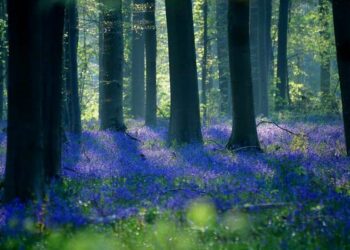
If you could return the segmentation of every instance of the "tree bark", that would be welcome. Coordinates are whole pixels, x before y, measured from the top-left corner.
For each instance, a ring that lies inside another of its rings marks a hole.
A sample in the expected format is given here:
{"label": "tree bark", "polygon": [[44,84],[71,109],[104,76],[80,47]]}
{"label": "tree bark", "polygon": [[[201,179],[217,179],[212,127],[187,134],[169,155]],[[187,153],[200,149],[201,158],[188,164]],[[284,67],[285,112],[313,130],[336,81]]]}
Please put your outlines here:
{"label": "tree bark", "polygon": [[[2,27],[0,35],[0,120],[1,122],[4,118],[4,92],[6,83],[7,69],[7,57],[8,55],[6,47],[7,47],[7,31],[5,27]],[[7,14],[6,8],[6,4],[5,0],[1,0],[0,3],[0,19],[4,22],[6,22],[6,12]]]}
{"label": "tree bark", "polygon": [[259,63],[262,69],[260,73],[261,73],[261,94],[259,106],[259,113],[256,114],[261,114],[265,116],[269,116],[269,81],[270,77],[269,76],[271,60],[271,53],[269,53],[269,43],[271,43],[271,13],[269,8],[272,8],[272,4],[271,0],[261,0],[258,8],[262,10],[259,13],[259,29],[260,27],[259,36],[259,46],[260,50],[259,55],[260,53]]}
{"label": "tree bark", "polygon": [[256,115],[261,115],[261,106],[262,84],[262,72],[264,69],[261,64],[261,51],[260,42],[262,38],[260,34],[262,32],[261,28],[260,12],[262,12],[261,5],[262,0],[251,0],[250,5],[250,45],[251,55],[252,77],[254,102],[254,104]]}
{"label": "tree bark", "polygon": [[61,165],[61,147],[62,133],[61,129],[62,109],[62,92],[63,80],[62,75],[63,43],[64,12],[65,8],[64,5],[58,3],[54,3],[44,11],[43,23],[43,42],[42,46],[43,52],[43,78],[44,90],[43,105],[44,145],[45,159],[44,157],[45,175],[47,181],[60,175]]}
{"label": "tree bark", "polygon": [[229,85],[230,80],[229,67],[228,44],[227,31],[227,14],[228,0],[216,0],[216,15],[217,37],[217,46],[218,68],[219,77],[220,101],[220,109],[223,115],[228,115],[230,110],[230,98],[229,89],[230,89]]}
{"label": "tree bark", "polygon": [[202,77],[201,81],[202,85],[202,103],[204,107],[203,114],[203,121],[206,121],[207,117],[207,108],[208,100],[207,102],[208,96],[208,85],[207,81],[208,71],[208,1],[204,0],[202,8],[203,14],[203,47],[202,68]]}
{"label": "tree bark", "polygon": [[288,101],[288,69],[287,49],[288,35],[288,27],[289,5],[289,0],[280,0],[279,14],[278,29],[278,41],[277,76],[277,86],[276,101],[275,99],[276,105],[276,110],[280,110],[284,108]]}
{"label": "tree bark", "polygon": [[36,0],[21,1],[17,0],[10,0],[8,4],[9,28],[9,84],[8,93],[9,97],[8,122],[7,157],[5,176],[5,200],[9,201],[18,198],[24,201],[34,197],[40,198],[44,191],[45,176],[49,178],[55,175],[59,171],[61,146],[60,141],[61,135],[60,131],[61,105],[60,101],[62,82],[62,47],[64,15],[64,6],[59,3],[49,3]]}
{"label": "tree bark", "polygon": [[144,18],[144,0],[134,0],[133,7],[133,24],[132,47],[132,86],[131,90],[132,92],[131,101],[132,115],[136,118],[144,118],[145,110],[145,36],[143,24]]}
{"label": "tree bark", "polygon": [[146,58],[146,113],[145,122],[147,126],[155,126],[157,123],[157,97],[156,74],[156,68],[157,46],[156,30],[155,13],[155,0],[146,0],[146,4],[147,8],[145,15],[146,24],[145,31]]}
{"label": "tree bark", "polygon": [[102,54],[102,73],[101,90],[100,94],[101,96],[100,111],[101,129],[105,130],[109,129],[117,131],[125,131],[126,129],[123,117],[123,43],[122,20],[122,5],[121,1],[103,0],[102,3],[104,4],[102,13],[103,31],[103,39]]}
{"label": "tree bark", "polygon": [[337,54],[338,67],[339,71],[340,85],[342,100],[343,113],[343,117],[345,133],[345,138],[347,151],[347,155],[350,156],[350,25],[349,27],[350,19],[350,2],[346,0],[333,0],[333,17],[334,21],[335,35]]}
{"label": "tree bark", "polygon": [[65,88],[67,107],[67,119],[68,123],[66,127],[69,131],[74,133],[80,135],[82,130],[81,125],[81,118],[80,101],[79,94],[78,75],[77,54],[79,34],[78,23],[78,19],[77,0],[69,0],[66,11],[66,18],[67,42],[65,47],[66,69],[66,84]]}
{"label": "tree bark", "polygon": [[327,100],[330,93],[331,64],[330,58],[329,47],[324,45],[329,42],[330,38],[329,27],[328,17],[330,13],[330,8],[328,0],[319,0],[319,16],[321,24],[321,28],[320,35],[323,42],[321,46],[321,51],[320,55],[321,59],[320,74],[320,88],[322,96],[323,102],[327,103]]}
{"label": "tree bark", "polygon": [[169,55],[170,71],[171,105],[171,109],[169,135],[170,142],[183,143],[198,142],[202,142],[202,137],[200,124],[199,100],[196,61],[192,9],[191,0],[165,0],[168,32]]}
{"label": "tree bark", "polygon": [[227,146],[228,149],[233,150],[239,148],[245,147],[259,151],[260,147],[256,129],[255,118],[251,67],[250,46],[249,21],[250,1],[233,0],[229,0],[228,15],[229,54],[231,78],[233,109],[233,120],[232,133]]}

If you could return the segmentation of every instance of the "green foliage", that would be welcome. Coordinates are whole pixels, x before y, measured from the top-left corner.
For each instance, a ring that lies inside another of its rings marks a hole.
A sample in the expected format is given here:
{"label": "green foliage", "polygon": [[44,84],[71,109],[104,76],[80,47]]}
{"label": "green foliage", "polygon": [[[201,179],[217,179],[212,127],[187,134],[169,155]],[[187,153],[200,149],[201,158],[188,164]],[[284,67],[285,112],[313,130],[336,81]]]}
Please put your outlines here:
{"label": "green foliage", "polygon": [[290,147],[292,151],[299,151],[305,153],[307,152],[308,146],[308,140],[306,136],[302,134],[303,135],[295,135],[292,140]]}

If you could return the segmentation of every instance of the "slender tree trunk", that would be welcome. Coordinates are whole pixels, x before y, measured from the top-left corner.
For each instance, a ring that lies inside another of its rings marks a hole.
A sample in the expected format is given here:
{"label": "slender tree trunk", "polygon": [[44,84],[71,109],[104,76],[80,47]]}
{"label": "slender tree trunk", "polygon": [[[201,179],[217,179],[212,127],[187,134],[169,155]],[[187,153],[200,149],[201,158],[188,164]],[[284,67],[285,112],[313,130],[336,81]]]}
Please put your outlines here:
{"label": "slender tree trunk", "polygon": [[126,87],[124,91],[124,106],[127,110],[129,114],[131,110],[131,91],[132,85],[131,87],[132,79],[132,39],[133,35],[132,14],[132,9],[133,3],[132,5],[133,0],[123,0],[123,13],[124,47],[124,63],[123,68],[124,86]]}
{"label": "slender tree trunk", "polygon": [[208,0],[204,0],[202,8],[203,14],[203,47],[202,68],[202,77],[201,81],[202,85],[202,103],[204,107],[203,116],[203,121],[206,121],[207,117],[207,108],[208,100],[207,102],[208,94],[208,85],[207,81],[208,71]]}
{"label": "slender tree trunk", "polygon": [[132,92],[131,101],[132,115],[136,118],[143,118],[145,113],[145,36],[143,24],[144,18],[144,0],[134,0],[133,9],[133,25],[132,48]]}
{"label": "slender tree trunk", "polygon": [[250,45],[249,24],[250,1],[233,0],[229,0],[228,15],[228,26],[229,48],[230,67],[233,105],[233,124],[232,133],[228,143],[227,148],[232,150],[236,148],[247,147],[259,151],[260,147],[256,129],[255,118],[251,69]]}
{"label": "slender tree trunk", "polygon": [[288,100],[288,66],[287,53],[288,31],[288,27],[289,5],[289,0],[280,0],[279,14],[278,29],[278,45],[277,80],[276,106],[276,110],[280,110],[284,107]]}
{"label": "slender tree trunk", "polygon": [[342,98],[343,116],[346,144],[347,151],[347,155],[350,156],[350,24],[350,2],[346,0],[333,0],[333,15],[334,21],[335,35],[339,73],[341,93]]}
{"label": "slender tree trunk", "polygon": [[[4,28],[0,30],[0,120],[1,122],[4,118],[4,91],[6,82],[7,68],[7,48],[6,50],[7,42],[7,37],[6,33],[7,33],[5,26]],[[5,0],[1,0],[0,3],[0,18],[4,23],[6,20],[6,5]]]}
{"label": "slender tree trunk", "polygon": [[169,135],[170,142],[184,143],[197,142],[202,142],[202,137],[200,123],[199,100],[196,63],[194,36],[192,9],[192,5],[191,0],[165,0],[168,32],[169,53],[171,96],[171,109]]}
{"label": "slender tree trunk", "polygon": [[270,91],[270,87],[272,84],[274,76],[274,57],[273,53],[272,36],[271,32],[272,24],[272,0],[264,0],[266,1],[265,8],[265,14],[266,14],[264,23],[266,32],[265,55],[266,64],[267,70],[266,75],[267,73],[267,81],[266,86],[263,90],[263,93],[267,95],[266,98],[263,98],[263,113],[266,117],[267,116],[269,115],[270,107],[269,95]]}
{"label": "slender tree trunk", "polygon": [[102,57],[101,63],[102,63],[102,84],[100,93],[101,97],[100,109],[101,129],[104,130],[110,129],[118,131],[125,131],[126,128],[124,123],[123,114],[123,49],[122,14],[122,4],[120,0],[118,1],[103,0],[102,3],[104,4],[102,13],[103,29],[103,36]]}
{"label": "slender tree trunk", "polygon": [[262,10],[259,13],[259,26],[260,30],[259,35],[259,46],[260,50],[259,54],[260,54],[259,62],[262,69],[260,73],[261,75],[261,94],[259,106],[260,106],[260,114],[267,116],[269,115],[269,83],[270,57],[269,49],[268,45],[271,41],[271,34],[269,30],[271,29],[269,18],[272,16],[267,16],[271,13],[268,13],[269,10],[267,6],[271,5],[271,0],[261,0],[258,8]]}
{"label": "slender tree trunk", "polygon": [[151,126],[155,126],[157,122],[157,97],[156,74],[156,68],[157,46],[156,33],[155,10],[155,0],[146,0],[146,4],[147,8],[145,15],[146,24],[145,31],[146,55],[146,115],[145,119],[146,125]]}
{"label": "slender tree trunk", "polygon": [[[103,39],[104,33],[103,14],[103,9],[104,8],[100,7],[99,22],[99,50],[98,54],[99,58],[99,119],[101,123],[103,109],[102,111],[104,97],[103,94],[104,94],[103,85],[104,87],[103,78],[103,56],[104,46]],[[99,0],[99,2],[102,6],[102,0]]]}
{"label": "slender tree trunk", "polygon": [[218,67],[219,78],[220,100],[220,106],[221,112],[225,115],[229,114],[230,107],[229,82],[230,82],[229,65],[227,29],[227,14],[228,0],[216,0],[216,15],[217,37],[217,45]]}
{"label": "slender tree trunk", "polygon": [[271,5],[271,0],[251,0],[251,11],[250,9],[251,17],[250,29],[251,41],[252,74],[254,99],[256,115],[261,115],[268,116],[269,106],[268,96],[269,88],[270,55],[268,43],[271,43],[271,32],[269,31],[271,28],[271,22],[269,19],[272,12],[268,9],[273,7]]}
{"label": "slender tree trunk", "polygon": [[78,75],[77,54],[79,34],[78,23],[78,15],[77,4],[76,0],[70,0],[67,6],[66,13],[67,34],[66,55],[66,95],[68,119],[69,122],[67,128],[69,131],[79,135],[82,129],[81,126],[81,119],[80,100],[79,96]]}
{"label": "slender tree trunk", "polygon": [[[328,98],[327,97],[330,93],[330,81],[331,76],[330,72],[331,68],[331,62],[330,58],[329,47],[323,45],[321,49],[320,58],[321,56],[320,77],[320,87],[323,101],[326,103]],[[323,44],[327,44],[328,43],[330,39],[329,26],[328,17],[330,13],[330,7],[328,1],[329,0],[319,0],[319,13],[321,25],[321,28],[320,35],[324,42]]]}
{"label": "slender tree trunk", "polygon": [[262,83],[262,72],[264,69],[261,64],[261,49],[260,45],[261,37],[260,33],[262,33],[261,26],[259,17],[261,12],[263,11],[260,6],[262,0],[251,0],[250,5],[250,43],[251,55],[252,75],[253,89],[254,103],[254,107],[257,115],[261,115],[261,101],[262,89],[261,91]]}

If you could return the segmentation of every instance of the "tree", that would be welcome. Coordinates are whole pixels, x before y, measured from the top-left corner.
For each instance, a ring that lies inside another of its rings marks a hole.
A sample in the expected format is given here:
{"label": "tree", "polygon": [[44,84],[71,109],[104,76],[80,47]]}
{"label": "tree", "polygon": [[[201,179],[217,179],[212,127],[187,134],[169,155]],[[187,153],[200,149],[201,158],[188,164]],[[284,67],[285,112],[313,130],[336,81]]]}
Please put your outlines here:
{"label": "tree", "polygon": [[208,85],[207,81],[208,75],[208,46],[209,42],[208,37],[208,0],[204,0],[203,3],[202,9],[203,13],[203,47],[202,68],[202,77],[201,81],[202,85],[202,103],[204,107],[203,118],[204,122],[207,118],[207,108],[208,100],[207,102],[208,96],[207,98],[208,92]]}
{"label": "tree", "polygon": [[6,82],[7,68],[7,46],[6,15],[6,2],[5,0],[1,0],[0,3],[0,120],[3,120],[4,108],[4,91]]}
{"label": "tree", "polygon": [[122,18],[122,5],[121,1],[107,0],[102,0],[102,27],[103,33],[101,53],[101,61],[102,73],[100,85],[100,111],[101,129],[104,130],[111,129],[117,131],[125,131],[126,128],[124,123],[123,114],[123,41]]}
{"label": "tree", "polygon": [[277,70],[277,81],[276,106],[276,110],[280,110],[284,107],[287,102],[288,94],[288,63],[287,54],[288,32],[288,27],[289,5],[289,0],[280,0],[279,14],[278,29],[278,47]]}
{"label": "tree", "polygon": [[136,118],[143,118],[145,113],[145,55],[145,36],[143,24],[145,7],[144,0],[134,0],[133,7],[133,23],[132,46],[132,65],[131,102],[131,109],[132,115]]}
{"label": "tree", "polygon": [[224,115],[228,115],[229,111],[229,84],[230,80],[229,67],[228,45],[227,30],[227,14],[228,0],[216,0],[216,15],[217,37],[217,46],[218,68],[219,78],[220,100],[220,110]]}
{"label": "tree", "polygon": [[329,24],[328,17],[330,13],[330,8],[328,0],[319,0],[319,12],[320,24],[321,31],[320,29],[320,34],[322,41],[320,57],[321,63],[320,72],[320,87],[323,101],[327,100],[327,96],[329,96],[330,92],[331,70],[331,60],[328,46],[325,46],[330,39]]}
{"label": "tree", "polygon": [[250,1],[233,0],[229,0],[228,13],[228,27],[229,49],[229,53],[231,80],[233,107],[233,120],[232,133],[227,146],[228,149],[232,150],[236,148],[248,147],[255,150],[260,150],[260,147],[256,129],[255,118],[251,69],[250,46],[249,21]]}
{"label": "tree", "polygon": [[62,126],[61,122],[62,118],[62,95],[63,79],[62,75],[63,57],[63,40],[64,18],[65,6],[59,2],[48,2],[47,8],[43,10],[42,32],[43,32],[42,44],[43,56],[42,60],[43,78],[43,108],[44,156],[45,176],[47,181],[49,181],[53,178],[59,177],[61,168],[61,162]]}
{"label": "tree", "polygon": [[146,125],[151,126],[155,126],[157,122],[157,97],[156,74],[156,68],[157,46],[156,30],[155,15],[155,0],[146,0],[145,25],[144,29],[145,31],[145,36],[146,58],[146,114],[145,119]]}
{"label": "tree", "polygon": [[333,17],[334,21],[335,35],[337,54],[337,58],[339,73],[341,94],[342,98],[343,116],[346,144],[347,151],[347,155],[350,156],[350,25],[349,27],[350,19],[350,2],[346,0],[333,0],[332,4],[333,6]]}
{"label": "tree", "polygon": [[77,53],[78,45],[79,34],[78,23],[78,17],[77,0],[70,0],[67,5],[65,23],[65,28],[67,33],[67,37],[65,43],[65,72],[66,76],[65,78],[66,82],[65,86],[66,100],[66,111],[67,115],[66,123],[66,127],[69,131],[79,135],[82,129],[81,126],[81,115],[79,94],[78,77]]}
{"label": "tree", "polygon": [[[60,2],[43,2],[39,0],[31,0],[25,1],[13,0],[8,2],[9,66],[8,109],[8,124],[7,157],[5,175],[5,200],[9,201],[17,197],[23,200],[41,196],[44,190],[45,177],[51,177],[57,172],[60,165],[60,149],[61,145],[57,143],[57,128],[61,125],[60,120],[61,106],[60,99],[61,87],[62,47],[64,15],[64,5]],[[50,143],[54,144],[48,148],[44,148]],[[51,147],[59,147],[54,149]]]}
{"label": "tree", "polygon": [[256,115],[261,115],[267,116],[269,109],[269,102],[268,97],[271,59],[271,55],[269,45],[271,42],[271,12],[272,4],[271,0],[251,0],[251,16],[250,20],[251,40],[251,50],[252,72],[253,87],[254,99]]}
{"label": "tree", "polygon": [[199,100],[197,76],[196,60],[194,40],[194,34],[192,12],[192,5],[191,0],[165,0],[166,10],[168,34],[169,55],[170,73],[171,107],[169,137],[170,142],[176,141],[178,143],[202,142],[202,137],[200,123]]}

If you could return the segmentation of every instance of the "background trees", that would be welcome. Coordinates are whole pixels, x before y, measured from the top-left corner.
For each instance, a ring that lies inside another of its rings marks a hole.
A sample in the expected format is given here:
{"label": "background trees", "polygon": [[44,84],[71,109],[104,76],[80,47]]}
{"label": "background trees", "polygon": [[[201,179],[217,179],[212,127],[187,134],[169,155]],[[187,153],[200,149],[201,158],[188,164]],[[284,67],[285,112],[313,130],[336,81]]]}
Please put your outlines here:
{"label": "background trees", "polygon": [[228,51],[227,24],[228,24],[227,20],[228,0],[216,0],[216,18],[217,40],[217,53],[218,73],[218,77],[220,93],[220,109],[223,114],[228,115],[230,108],[230,101],[231,99],[229,91],[230,81],[229,66]]}
{"label": "background trees", "polygon": [[145,0],[134,0],[133,3],[132,13],[133,17],[132,30],[133,30],[132,37],[132,61],[131,100],[131,111],[132,115],[136,118],[144,118],[145,110],[145,39],[144,26]]}
{"label": "background trees", "polygon": [[146,125],[152,126],[156,125],[157,121],[157,86],[156,81],[157,73],[156,69],[157,47],[156,27],[155,16],[155,0],[146,0],[145,22],[146,21],[144,29],[145,29],[145,36],[146,58],[146,108],[145,121]]}
{"label": "background trees", "polygon": [[64,45],[65,75],[65,96],[66,100],[65,109],[65,121],[67,130],[76,134],[80,134],[82,129],[81,126],[81,113],[79,93],[78,74],[78,42],[79,38],[78,15],[78,8],[76,0],[69,0],[67,6],[65,15],[65,41]]}
{"label": "background trees", "polygon": [[277,85],[276,104],[276,109],[279,110],[283,108],[288,102],[289,95],[288,78],[288,62],[287,55],[288,33],[288,26],[289,8],[289,4],[290,6],[289,0],[280,0],[279,14],[278,25],[278,46],[277,69]]}
{"label": "background trees", "polygon": [[0,109],[0,120],[3,120],[4,116],[5,93],[7,70],[7,38],[7,9],[6,2],[7,1],[4,0],[0,1],[0,56]]}

